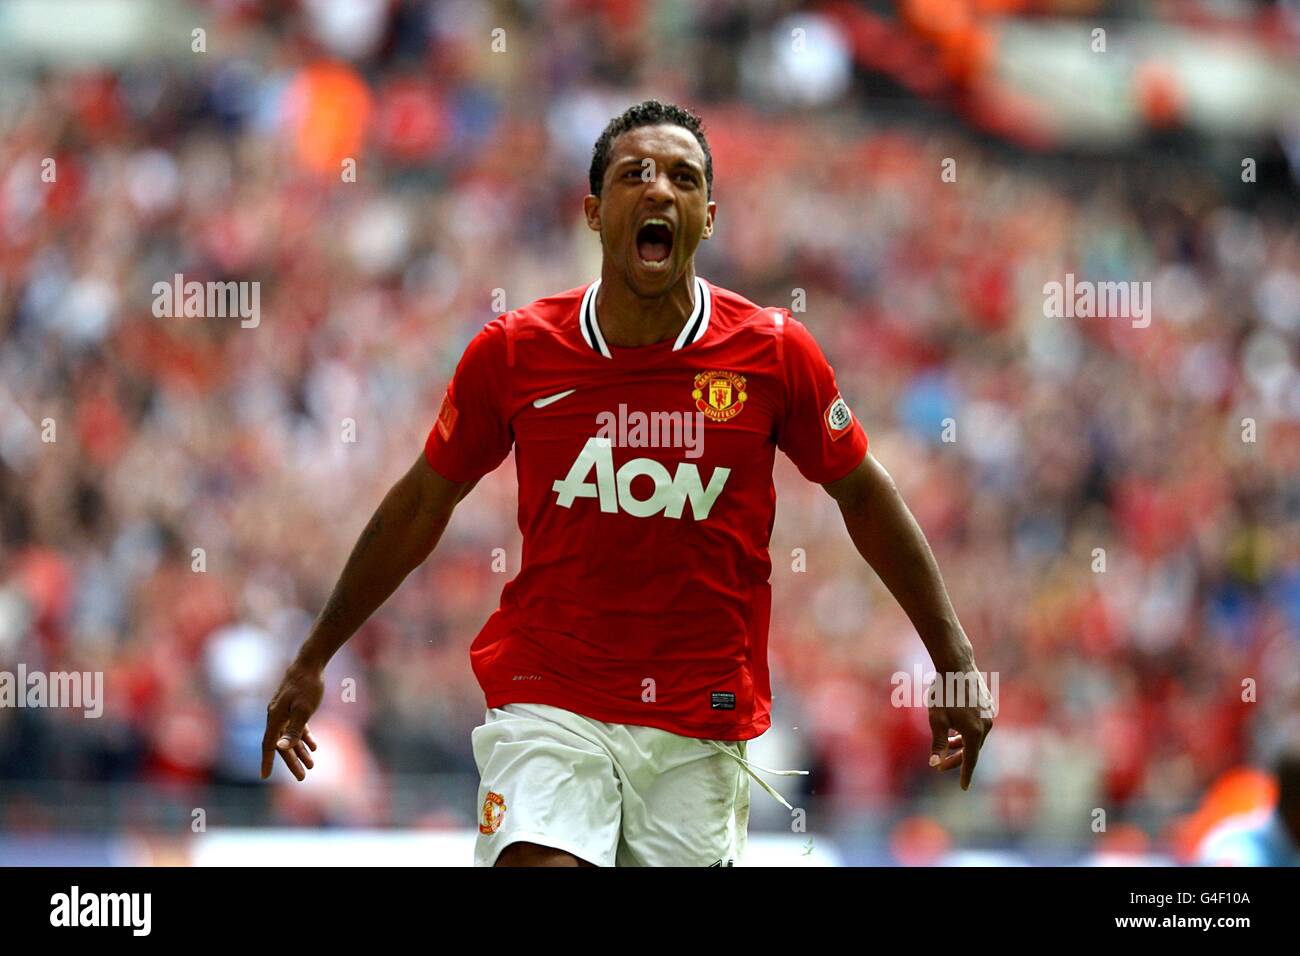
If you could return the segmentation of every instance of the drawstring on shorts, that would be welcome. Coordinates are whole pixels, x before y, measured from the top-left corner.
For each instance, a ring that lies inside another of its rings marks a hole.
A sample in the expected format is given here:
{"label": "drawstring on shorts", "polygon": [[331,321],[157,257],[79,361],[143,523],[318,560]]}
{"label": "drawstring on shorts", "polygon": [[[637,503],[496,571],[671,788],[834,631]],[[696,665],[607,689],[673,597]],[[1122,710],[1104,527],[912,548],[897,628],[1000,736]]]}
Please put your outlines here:
{"label": "drawstring on shorts", "polygon": [[747,760],[715,740],[708,740],[716,749],[738,761],[753,780],[757,781],[760,786],[788,810],[793,811],[793,807],[770,785],[753,771],[757,770],[769,774],[787,776],[808,775],[809,771],[805,770],[775,770],[762,767]]}

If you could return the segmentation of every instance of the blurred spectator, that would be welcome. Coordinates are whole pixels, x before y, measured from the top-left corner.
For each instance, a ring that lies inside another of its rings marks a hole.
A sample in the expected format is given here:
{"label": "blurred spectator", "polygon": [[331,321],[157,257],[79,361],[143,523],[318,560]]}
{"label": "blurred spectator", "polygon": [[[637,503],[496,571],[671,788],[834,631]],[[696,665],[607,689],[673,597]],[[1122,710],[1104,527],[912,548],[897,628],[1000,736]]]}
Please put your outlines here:
{"label": "blurred spectator", "polygon": [[1226,819],[1206,837],[1199,853],[1199,862],[1210,865],[1253,866],[1300,866],[1300,744],[1292,744],[1276,760],[1277,802],[1272,806]]}

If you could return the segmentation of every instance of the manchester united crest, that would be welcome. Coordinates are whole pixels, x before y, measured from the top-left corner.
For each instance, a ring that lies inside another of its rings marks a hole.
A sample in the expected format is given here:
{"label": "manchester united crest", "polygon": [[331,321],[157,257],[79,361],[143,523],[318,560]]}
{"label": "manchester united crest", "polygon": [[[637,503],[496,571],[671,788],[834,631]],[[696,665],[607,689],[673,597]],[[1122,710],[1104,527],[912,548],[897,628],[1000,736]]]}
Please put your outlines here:
{"label": "manchester united crest", "polygon": [[501,825],[506,809],[506,804],[503,796],[497,793],[489,791],[482,807],[482,816],[479,828],[481,834],[491,834],[496,832]]}
{"label": "manchester united crest", "polygon": [[724,422],[733,419],[741,412],[748,397],[746,390],[746,378],[740,374],[728,371],[711,370],[699,373],[695,378],[692,395],[698,410],[711,421]]}

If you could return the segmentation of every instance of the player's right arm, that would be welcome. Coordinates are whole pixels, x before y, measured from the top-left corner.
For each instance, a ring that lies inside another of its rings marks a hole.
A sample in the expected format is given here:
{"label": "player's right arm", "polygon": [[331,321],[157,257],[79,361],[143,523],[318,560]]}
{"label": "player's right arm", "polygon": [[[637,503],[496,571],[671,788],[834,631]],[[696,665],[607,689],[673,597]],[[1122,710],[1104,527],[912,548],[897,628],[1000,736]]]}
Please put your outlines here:
{"label": "player's right arm", "polygon": [[309,752],[317,748],[306,723],[323,698],[323,670],[332,656],[435,548],[457,504],[483,476],[496,468],[507,456],[513,444],[506,399],[511,384],[505,318],[499,318],[487,324],[468,345],[458,365],[422,453],[407,473],[391,488],[359,538],[334,589],[269,706],[260,776],[269,777],[277,750],[295,777],[301,781],[314,763]]}
{"label": "player's right arm", "polygon": [[359,537],[330,596],[269,705],[262,751],[261,778],[269,777],[277,750],[295,777],[301,781],[313,763],[310,753],[317,746],[306,725],[322,700],[324,668],[333,655],[388,598],[412,570],[419,566],[435,548],[457,503],[471,490],[478,480],[450,481],[436,472],[422,453],[404,476],[392,486]]}

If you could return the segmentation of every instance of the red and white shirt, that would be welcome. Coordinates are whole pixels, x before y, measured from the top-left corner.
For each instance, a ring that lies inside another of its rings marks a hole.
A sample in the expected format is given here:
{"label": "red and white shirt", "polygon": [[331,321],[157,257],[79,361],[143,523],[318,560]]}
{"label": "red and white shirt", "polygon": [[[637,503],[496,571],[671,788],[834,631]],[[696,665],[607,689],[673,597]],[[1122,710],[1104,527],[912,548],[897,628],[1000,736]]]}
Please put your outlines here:
{"label": "red and white shirt", "polygon": [[844,477],[865,458],[868,436],[839,394],[832,369],[806,328],[783,309],[763,307],[696,277],[695,310],[676,339],[631,349],[606,344],[594,308],[600,280],[535,302],[490,321],[466,347],[425,446],[432,468],[450,481],[468,481],[492,471],[515,449],[523,565],[471,647],[472,664],[490,707],[526,702],[552,704],[606,722],[653,726],[686,736],[730,740],[755,738],[770,726],[771,696],[767,660],[771,565],[768,548],[775,512],[774,457],[779,446],[808,480],[824,484]]}

